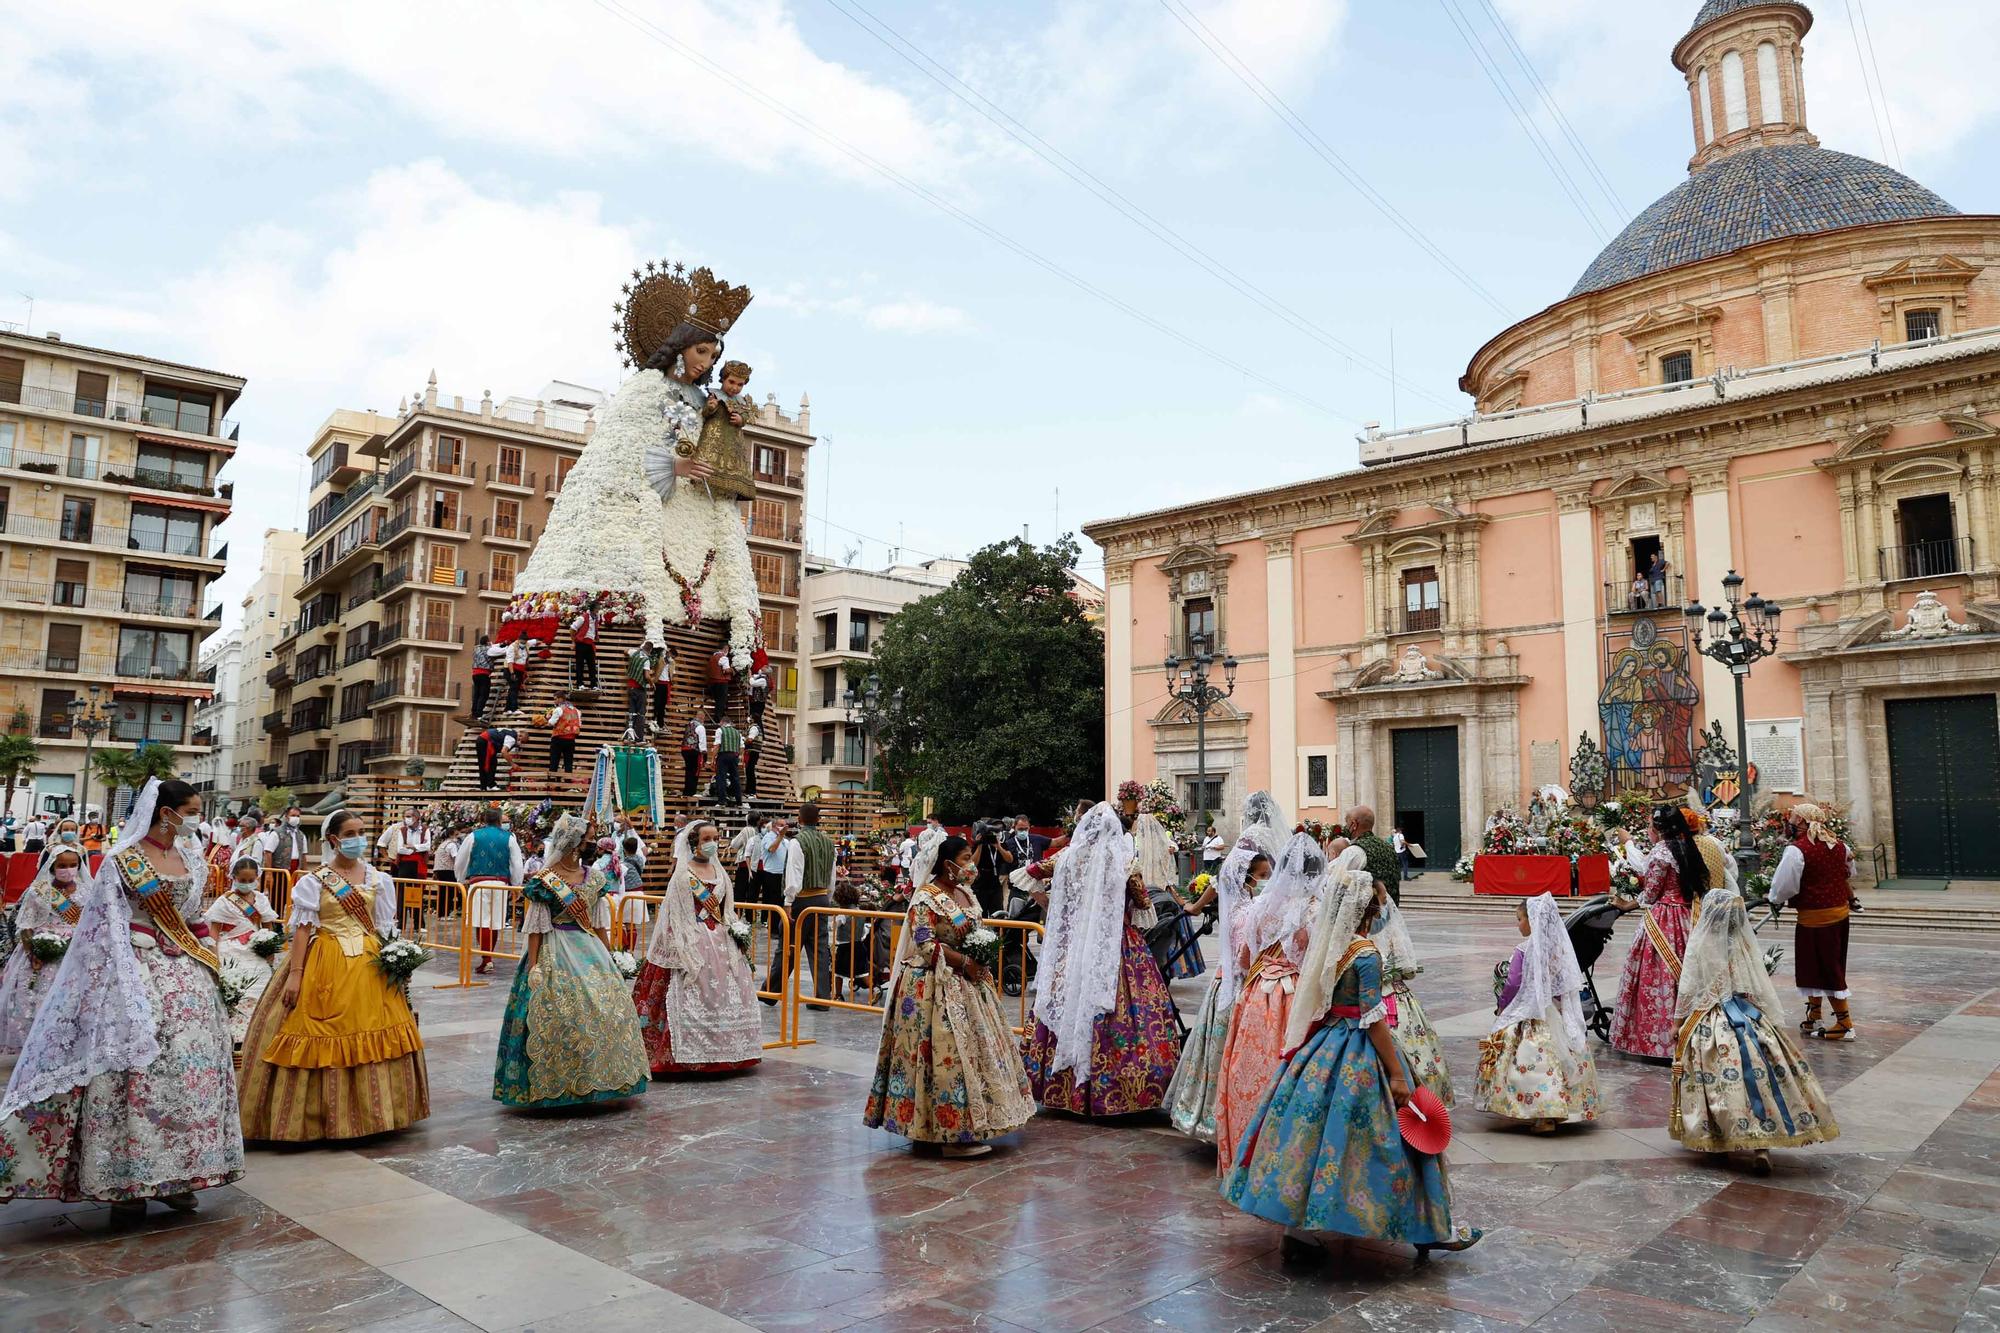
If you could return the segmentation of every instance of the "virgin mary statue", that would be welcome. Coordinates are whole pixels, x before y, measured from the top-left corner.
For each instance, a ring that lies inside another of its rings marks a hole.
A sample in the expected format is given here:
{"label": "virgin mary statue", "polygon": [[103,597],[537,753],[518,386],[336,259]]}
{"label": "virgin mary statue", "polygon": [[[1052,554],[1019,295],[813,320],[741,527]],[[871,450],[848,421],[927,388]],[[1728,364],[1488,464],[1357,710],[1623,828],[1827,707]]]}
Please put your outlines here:
{"label": "virgin mary statue", "polygon": [[639,623],[649,636],[717,617],[729,621],[728,643],[737,670],[764,665],[759,599],[738,502],[755,494],[747,459],[738,458],[737,432],[704,431],[704,421],[731,408],[707,388],[727,331],[753,298],[748,288],[730,286],[704,267],[693,271],[651,262],[633,273],[614,328],[632,375],[619,389],[556,497],[545,530],[517,584],[498,637],[550,640],[586,608],[595,608],[609,624]]}

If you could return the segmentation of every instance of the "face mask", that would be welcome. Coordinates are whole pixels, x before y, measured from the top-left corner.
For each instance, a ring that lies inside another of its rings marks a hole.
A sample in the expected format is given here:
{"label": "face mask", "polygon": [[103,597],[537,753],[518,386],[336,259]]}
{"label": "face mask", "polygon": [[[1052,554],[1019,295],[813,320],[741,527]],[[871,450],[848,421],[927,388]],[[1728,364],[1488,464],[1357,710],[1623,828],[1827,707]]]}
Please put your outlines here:
{"label": "face mask", "polygon": [[78,841],[78,833],[74,830],[64,830],[58,834],[59,841],[66,843],[74,843]]}
{"label": "face mask", "polygon": [[234,880],[234,888],[236,892],[247,895],[255,891],[259,885],[257,879],[245,880]]}
{"label": "face mask", "polygon": [[712,859],[716,856],[719,844],[714,840],[703,840],[699,845],[699,853],[703,859]]}
{"label": "face mask", "polygon": [[287,817],[287,824],[291,827],[297,828],[301,822],[300,817],[296,816]]}
{"label": "face mask", "polygon": [[61,867],[53,870],[50,875],[55,882],[63,884],[70,884],[74,882],[77,876],[77,870],[73,867]]}
{"label": "face mask", "polygon": [[365,855],[367,848],[367,840],[365,836],[351,836],[341,838],[338,844],[340,852],[347,859],[359,860]]}

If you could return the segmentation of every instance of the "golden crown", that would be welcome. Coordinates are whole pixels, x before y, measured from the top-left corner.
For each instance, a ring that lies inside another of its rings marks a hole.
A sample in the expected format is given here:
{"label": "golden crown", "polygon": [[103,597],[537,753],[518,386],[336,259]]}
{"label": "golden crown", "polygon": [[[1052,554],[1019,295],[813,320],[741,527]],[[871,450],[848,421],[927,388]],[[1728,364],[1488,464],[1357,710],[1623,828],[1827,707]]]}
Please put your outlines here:
{"label": "golden crown", "polygon": [[747,287],[732,287],[704,266],[688,272],[682,264],[648,261],[643,269],[632,270],[632,281],[621,286],[626,299],[613,305],[620,318],[611,325],[628,366],[644,366],[674,329],[683,323],[692,323],[718,336],[728,331],[754,297]]}

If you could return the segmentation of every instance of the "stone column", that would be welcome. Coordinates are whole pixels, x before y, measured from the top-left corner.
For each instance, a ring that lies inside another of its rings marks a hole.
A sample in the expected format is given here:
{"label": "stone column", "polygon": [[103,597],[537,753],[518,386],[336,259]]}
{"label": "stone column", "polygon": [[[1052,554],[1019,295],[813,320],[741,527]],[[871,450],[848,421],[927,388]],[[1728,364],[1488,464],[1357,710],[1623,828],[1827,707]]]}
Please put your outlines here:
{"label": "stone column", "polygon": [[[1699,589],[1689,583],[1685,595],[1713,607],[1723,595],[1721,580],[1734,565],[1726,462],[1689,468],[1693,525],[1694,564],[1699,574]],[[1728,668],[1704,655],[1699,660],[1705,717],[1720,720],[1733,747],[1737,719],[1733,682]]]}
{"label": "stone column", "polygon": [[1293,534],[1266,537],[1267,633],[1268,676],[1267,737],[1271,792],[1283,811],[1296,811],[1298,799],[1297,709]]}
{"label": "stone column", "polygon": [[1483,832],[1486,789],[1485,720],[1475,711],[1469,711],[1464,719],[1460,735],[1462,784],[1461,797],[1461,853],[1476,851]]}
{"label": "stone column", "polygon": [[1572,744],[1576,735],[1596,733],[1599,662],[1597,623],[1598,561],[1593,540],[1589,489],[1588,485],[1558,493],[1559,570],[1566,713],[1564,744]]}
{"label": "stone column", "polygon": [[1132,568],[1130,561],[1107,561],[1106,576],[1106,796],[1111,794],[1109,787],[1132,773],[1134,753],[1133,729],[1144,722],[1133,712],[1134,701],[1131,586]]}
{"label": "stone column", "polygon": [[1342,809],[1361,804],[1377,806],[1381,793],[1377,790],[1375,749],[1377,743],[1379,727],[1374,720],[1362,720],[1354,727],[1355,775],[1352,792],[1335,794],[1342,800]]}
{"label": "stone column", "polygon": [[[1874,832],[1867,741],[1867,699],[1863,689],[1850,685],[1841,696],[1843,733],[1841,782],[1848,805],[1850,821],[1856,845],[1885,841]],[[1807,784],[1817,781],[1809,771]]]}

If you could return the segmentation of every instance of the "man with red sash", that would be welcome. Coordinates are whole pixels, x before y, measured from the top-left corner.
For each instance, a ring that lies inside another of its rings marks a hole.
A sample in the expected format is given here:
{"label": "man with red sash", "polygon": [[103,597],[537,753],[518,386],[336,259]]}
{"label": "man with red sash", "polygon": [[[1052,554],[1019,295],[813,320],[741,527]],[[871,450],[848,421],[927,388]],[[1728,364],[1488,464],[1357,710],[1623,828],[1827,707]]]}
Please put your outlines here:
{"label": "man with red sash", "polygon": [[[1796,985],[1806,998],[1806,1015],[1799,1028],[1804,1035],[1835,1041],[1855,1041],[1846,974],[1853,866],[1852,851],[1825,825],[1826,813],[1816,804],[1800,801],[1785,814],[1786,830],[1791,839],[1772,875],[1770,898],[1775,906],[1796,901],[1795,949]],[[1835,1020],[1831,1028],[1823,1024],[1822,1005],[1830,1002]]]}

